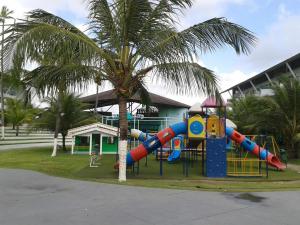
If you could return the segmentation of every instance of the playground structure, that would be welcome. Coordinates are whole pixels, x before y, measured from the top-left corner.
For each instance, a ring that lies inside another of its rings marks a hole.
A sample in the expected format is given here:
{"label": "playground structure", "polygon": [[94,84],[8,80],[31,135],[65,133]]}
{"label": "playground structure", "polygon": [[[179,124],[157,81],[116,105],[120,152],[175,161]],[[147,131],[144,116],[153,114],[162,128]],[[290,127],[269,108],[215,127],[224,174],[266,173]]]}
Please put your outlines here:
{"label": "playground structure", "polygon": [[[137,168],[141,159],[145,157],[147,166],[147,156],[154,152],[156,160],[160,161],[160,174],[163,174],[162,163],[164,159],[169,163],[181,163],[183,166],[183,173],[188,177],[189,169],[196,165],[197,171],[208,177],[243,176],[262,176],[263,167],[267,171],[269,165],[279,170],[283,170],[284,166],[277,157],[275,150],[273,155],[264,143],[255,143],[254,137],[247,137],[239,133],[233,129],[232,122],[226,118],[226,106],[222,101],[218,102],[215,98],[208,98],[199,107],[195,107],[183,116],[182,119],[173,117],[144,117],[128,115],[129,128],[133,128],[130,133],[127,158],[127,162],[128,168]],[[72,136],[72,154],[90,154],[90,167],[97,166],[98,159],[104,154],[115,154],[118,156],[118,122],[119,118],[116,116],[102,116],[101,123],[98,123],[69,130],[69,136]],[[229,154],[238,149],[241,154]],[[114,168],[119,168],[117,163]],[[233,151],[231,146],[235,146]],[[245,150],[245,155],[244,153],[241,149]]]}
{"label": "playground structure", "polygon": [[[274,167],[279,170],[284,170],[284,165],[279,161],[278,157],[236,131],[230,127],[226,127],[226,107],[224,103],[218,103],[214,98],[209,98],[201,105],[202,109],[198,112],[194,112],[194,115],[186,115],[183,122],[176,123],[162,130],[154,135],[149,134],[136,130],[132,130],[132,136],[142,142],[142,143],[132,150],[128,152],[126,160],[128,166],[134,166],[135,163],[155,151],[162,156],[163,148],[167,143],[171,143],[170,153],[167,158],[169,162],[177,162],[183,154],[189,158],[191,154],[197,156],[201,151],[202,163],[202,173],[209,177],[226,177],[227,175],[242,176],[248,176],[261,175],[261,164],[266,162],[266,169],[270,166]],[[258,159],[253,158],[248,160],[236,158],[227,159],[228,151],[228,146],[226,142],[227,137],[243,147],[247,151],[258,157]],[[241,167],[243,172],[237,173],[236,171],[230,172],[227,167],[233,168]],[[219,115],[208,113],[208,108],[215,108]],[[259,172],[253,172],[255,167],[259,167]],[[220,112],[224,109],[223,118]],[[119,168],[117,163],[114,168]]]}

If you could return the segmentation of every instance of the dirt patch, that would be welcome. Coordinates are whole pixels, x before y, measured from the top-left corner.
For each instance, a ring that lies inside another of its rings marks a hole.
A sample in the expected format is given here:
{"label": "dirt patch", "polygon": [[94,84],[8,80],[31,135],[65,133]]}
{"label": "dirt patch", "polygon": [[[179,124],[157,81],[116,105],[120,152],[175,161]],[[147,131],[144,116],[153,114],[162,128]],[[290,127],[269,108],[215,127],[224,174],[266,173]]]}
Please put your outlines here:
{"label": "dirt patch", "polygon": [[299,173],[300,173],[300,165],[290,164],[288,164],[288,167],[286,167]]}

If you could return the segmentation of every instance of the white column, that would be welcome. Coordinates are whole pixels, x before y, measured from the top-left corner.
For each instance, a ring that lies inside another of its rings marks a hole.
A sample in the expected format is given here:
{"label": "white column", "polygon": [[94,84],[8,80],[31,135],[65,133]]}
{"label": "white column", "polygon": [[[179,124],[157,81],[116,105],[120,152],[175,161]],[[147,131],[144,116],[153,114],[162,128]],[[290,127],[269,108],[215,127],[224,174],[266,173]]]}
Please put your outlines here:
{"label": "white column", "polygon": [[90,141],[89,145],[90,143],[89,148],[89,155],[91,155],[92,151],[92,134],[90,134]]}
{"label": "white column", "polygon": [[244,96],[245,98],[245,95],[242,91],[238,85],[237,87],[239,91],[243,98]]}
{"label": "white column", "polygon": [[251,80],[250,83],[253,88],[257,93],[258,91],[257,89]]}
{"label": "white column", "polygon": [[75,137],[76,136],[72,136],[72,144],[71,153],[73,156],[74,152],[75,138]]}
{"label": "white column", "polygon": [[286,62],[286,65],[292,75],[296,80],[297,78],[295,72],[294,72],[288,62]]}
{"label": "white column", "polygon": [[272,86],[273,83],[268,74],[269,73],[265,73],[265,75]]}
{"label": "white column", "polygon": [[100,155],[102,155],[103,150],[102,146],[103,140],[103,136],[100,132]]}

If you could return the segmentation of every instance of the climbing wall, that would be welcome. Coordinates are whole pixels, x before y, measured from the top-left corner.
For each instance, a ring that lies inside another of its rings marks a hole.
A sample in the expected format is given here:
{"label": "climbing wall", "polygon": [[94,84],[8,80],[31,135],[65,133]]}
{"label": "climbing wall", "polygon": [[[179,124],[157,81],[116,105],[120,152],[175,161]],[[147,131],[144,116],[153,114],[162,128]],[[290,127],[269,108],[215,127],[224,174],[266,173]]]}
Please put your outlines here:
{"label": "climbing wall", "polygon": [[226,177],[227,170],[226,151],[226,138],[208,138],[206,144],[206,173],[207,177]]}

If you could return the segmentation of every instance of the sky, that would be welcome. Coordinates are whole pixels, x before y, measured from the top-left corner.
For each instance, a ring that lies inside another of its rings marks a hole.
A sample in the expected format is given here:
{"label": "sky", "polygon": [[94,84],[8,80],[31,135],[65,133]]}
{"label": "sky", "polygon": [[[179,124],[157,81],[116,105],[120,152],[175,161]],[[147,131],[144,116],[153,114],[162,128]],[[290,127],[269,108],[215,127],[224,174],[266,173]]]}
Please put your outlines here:
{"label": "sky", "polygon": [[[194,0],[193,6],[183,12],[183,15],[179,15],[179,29],[184,29],[188,27],[214,17],[224,17],[231,22],[233,22],[245,27],[254,33],[258,39],[258,43],[249,55],[237,55],[231,48],[223,48],[219,49],[215,52],[202,55],[196,60],[202,65],[214,71],[217,75],[219,79],[219,84],[222,90],[232,86],[300,52],[300,0]],[[14,10],[14,16],[18,18],[23,17],[25,13],[33,9],[40,8],[60,16],[82,29],[87,20],[86,18],[88,13],[85,0],[49,0],[45,1],[39,0],[0,0],[0,6],[6,5],[9,9]],[[150,91],[191,105],[195,103],[203,100],[206,96],[179,96],[172,93],[167,93],[164,88],[158,85],[149,84],[148,87]],[[96,88],[92,87],[82,95],[94,94]]]}

